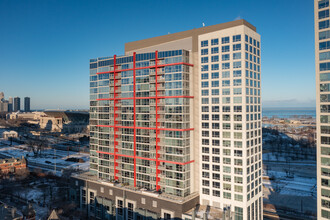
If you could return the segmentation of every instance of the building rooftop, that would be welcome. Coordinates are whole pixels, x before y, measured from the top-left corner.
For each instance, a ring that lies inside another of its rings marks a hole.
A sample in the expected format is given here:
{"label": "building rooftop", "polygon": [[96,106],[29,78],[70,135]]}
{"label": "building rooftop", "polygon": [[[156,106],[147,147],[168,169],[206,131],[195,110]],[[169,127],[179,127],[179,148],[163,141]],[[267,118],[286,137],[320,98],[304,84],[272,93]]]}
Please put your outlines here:
{"label": "building rooftop", "polygon": [[[195,215],[195,219],[204,219],[204,215],[206,215],[207,219],[222,220],[224,216],[224,213],[226,213],[226,215],[227,219],[231,219],[229,217],[229,211],[231,210],[226,210],[226,212],[224,212],[224,210],[210,206],[203,205],[199,205],[195,207],[184,213],[184,215],[188,216],[192,216]],[[230,215],[233,216],[234,212],[231,212]]]}
{"label": "building rooftop", "polygon": [[26,161],[24,157],[20,158],[14,158],[0,159],[0,164],[11,163],[17,162],[21,162],[26,163]]}
{"label": "building rooftop", "polygon": [[[204,34],[229,28],[237,26],[244,25],[248,27],[254,31],[256,31],[256,27],[251,24],[242,18],[241,20],[237,20],[229,22],[198,28],[196,28],[189,30],[160,36],[131,42],[126,43],[125,46],[125,52],[132,51],[142,48],[149,47],[155,45],[186,38],[191,37],[195,38],[195,39],[197,43],[197,36],[201,34]],[[197,51],[197,48],[193,46],[193,51]]]}

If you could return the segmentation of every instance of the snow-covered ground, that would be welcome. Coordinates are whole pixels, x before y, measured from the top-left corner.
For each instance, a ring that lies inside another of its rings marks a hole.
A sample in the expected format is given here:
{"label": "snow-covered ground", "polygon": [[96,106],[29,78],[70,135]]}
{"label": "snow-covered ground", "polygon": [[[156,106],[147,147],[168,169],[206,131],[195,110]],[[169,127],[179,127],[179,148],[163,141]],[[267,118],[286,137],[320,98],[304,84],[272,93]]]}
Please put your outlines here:
{"label": "snow-covered ground", "polygon": [[316,175],[316,162],[311,160],[295,160],[287,159],[284,155],[275,157],[275,153],[263,153],[264,165],[263,175],[263,184],[264,188],[263,192],[264,196],[264,203],[274,205],[278,209],[282,209],[294,210],[297,212],[302,213],[307,212],[316,214],[316,199],[317,193],[316,182],[317,184]]}
{"label": "snow-covered ground", "polygon": [[270,171],[268,171],[268,177],[273,178],[274,178],[274,180],[270,180],[264,179],[263,182],[264,186],[268,188],[271,192],[276,192],[280,194],[286,195],[307,196],[315,196],[316,198],[316,180],[317,179],[313,178],[302,177],[294,175],[293,177],[287,177],[287,176],[286,172]]}
{"label": "snow-covered ground", "polygon": [[[89,153],[82,153],[70,151],[64,151],[60,150],[48,149],[43,150],[39,156],[35,157],[33,151],[25,145],[20,145],[14,142],[12,146],[9,146],[9,142],[5,140],[0,138],[0,142],[4,144],[0,146],[0,158],[16,158],[24,156],[27,159],[29,168],[40,168],[44,170],[51,171],[55,171],[55,167],[57,172],[57,173],[64,169],[71,168],[77,170],[82,170],[87,171],[89,168]],[[68,161],[64,161],[69,158],[78,158],[83,160],[83,163]]]}

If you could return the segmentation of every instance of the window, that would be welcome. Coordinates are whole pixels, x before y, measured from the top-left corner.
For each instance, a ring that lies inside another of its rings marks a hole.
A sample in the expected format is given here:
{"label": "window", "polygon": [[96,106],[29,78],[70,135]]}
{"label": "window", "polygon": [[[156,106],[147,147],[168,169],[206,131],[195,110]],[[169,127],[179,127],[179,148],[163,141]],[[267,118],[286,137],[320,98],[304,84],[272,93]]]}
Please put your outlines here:
{"label": "window", "polygon": [[233,53],[233,58],[234,60],[239,59],[241,59],[241,52],[235,52],[237,53]]}
{"label": "window", "polygon": [[208,79],[208,73],[202,73],[201,78],[202,79]]}
{"label": "window", "polygon": [[330,30],[328,30],[326,31],[320,32],[319,35],[319,40],[322,40],[330,38]]}
{"label": "window", "polygon": [[230,89],[229,88],[226,88],[222,89],[222,95],[230,95]]}
{"label": "window", "polygon": [[233,38],[233,42],[236,42],[241,41],[241,35],[234,35]]}
{"label": "window", "polygon": [[241,44],[237,44],[233,45],[233,51],[236,51],[241,50]]}
{"label": "window", "polygon": [[201,47],[205,47],[208,46],[208,40],[203,40],[205,41],[201,41]]}
{"label": "window", "polygon": [[238,62],[233,62],[233,68],[241,68],[241,61],[236,61]]}
{"label": "window", "polygon": [[212,89],[212,95],[219,95],[219,89]]}
{"label": "window", "polygon": [[219,56],[217,55],[211,57],[211,62],[218,62],[219,60]]}
{"label": "window", "polygon": [[231,193],[225,192],[223,192],[223,197],[226,199],[231,199]]}
{"label": "window", "polygon": [[230,76],[230,72],[228,71],[223,71],[222,74],[222,78],[229,78]]}
{"label": "window", "polygon": [[235,205],[235,220],[237,219],[238,220],[243,220],[243,208],[239,207],[236,207]]}
{"label": "window", "polygon": [[208,65],[201,65],[201,71],[208,71]]}
{"label": "window", "polygon": [[230,60],[230,54],[226,54],[222,55],[222,61],[225,61]]}
{"label": "window", "polygon": [[229,69],[230,67],[230,63],[222,63],[222,69],[224,70],[225,69]]}
{"label": "window", "polygon": [[209,95],[209,91],[207,90],[202,90],[202,96],[208,96]]}
{"label": "window", "polygon": [[134,218],[134,207],[133,203],[128,202],[127,213],[127,219],[129,220],[133,220]]}
{"label": "window", "polygon": [[320,53],[319,56],[320,61],[325,60],[329,60],[330,58],[330,52],[322,52],[324,53]]}
{"label": "window", "polygon": [[230,50],[229,44],[228,46],[222,46],[222,52],[229,52]]}
{"label": "window", "polygon": [[209,82],[205,81],[207,82],[202,82],[202,88],[207,88],[209,84]]}
{"label": "window", "polygon": [[210,185],[210,181],[208,180],[202,180],[202,185],[205,186],[209,186]]}
{"label": "window", "polygon": [[208,63],[208,57],[202,57],[201,59],[201,63]]}
{"label": "window", "polygon": [[320,2],[319,0],[318,7],[320,9],[330,6],[329,5],[329,0],[321,0]]}
{"label": "window", "polygon": [[215,70],[219,70],[219,64],[212,64],[211,66],[211,70],[214,71]]}
{"label": "window", "polygon": [[202,128],[208,129],[209,127],[209,123],[202,123]]}
{"label": "window", "polygon": [[209,107],[207,106],[202,106],[202,112],[209,112]]}
{"label": "window", "polygon": [[320,71],[323,71],[330,70],[330,62],[326,63],[320,63]]}
{"label": "window", "polygon": [[209,104],[209,99],[207,98],[202,98],[202,104]]}
{"label": "window", "polygon": [[220,197],[220,191],[216,190],[213,190],[213,196]]}
{"label": "window", "polygon": [[219,104],[220,103],[219,98],[212,98],[212,104]]}
{"label": "window", "polygon": [[222,80],[222,86],[225,87],[230,86],[230,80]]}
{"label": "window", "polygon": [[121,200],[117,200],[117,214],[122,216],[123,214],[123,201]]}
{"label": "window", "polygon": [[172,218],[171,219],[171,214],[167,213],[164,213],[164,220],[171,220]]}
{"label": "window", "polygon": [[222,44],[230,43],[229,42],[229,37],[223,37],[222,40]]}
{"label": "window", "polygon": [[330,73],[323,73],[321,74],[320,75],[320,81],[330,81]]}
{"label": "window", "polygon": [[214,79],[218,79],[219,77],[219,72],[214,72],[211,74],[211,78]]}
{"label": "window", "polygon": [[329,10],[327,9],[328,10],[320,11],[319,10],[318,16],[319,14],[319,19],[321,19],[329,17]]}
{"label": "window", "polygon": [[234,70],[233,73],[233,77],[241,77],[241,70]]}
{"label": "window", "polygon": [[234,88],[233,91],[234,95],[238,95],[242,94],[242,89],[240,88]]}
{"label": "window", "polygon": [[225,104],[230,104],[230,97],[223,97],[222,99],[222,103]]}
{"label": "window", "polygon": [[212,112],[220,112],[220,110],[219,106],[212,106]]}
{"label": "window", "polygon": [[201,51],[201,55],[207,55],[208,53],[208,49],[202,49]]}
{"label": "window", "polygon": [[212,87],[219,87],[219,81],[212,81]]}
{"label": "window", "polygon": [[329,28],[329,20],[325,20],[327,21],[323,21],[319,22],[319,28],[320,30],[324,29]]}
{"label": "window", "polygon": [[222,111],[225,112],[230,112],[230,106],[223,106]]}
{"label": "window", "polygon": [[212,48],[211,49],[211,54],[215,54],[219,53],[219,48],[218,47],[214,47]]}
{"label": "window", "polygon": [[234,79],[233,82],[234,86],[241,86],[242,82],[241,83],[241,79]]}
{"label": "window", "polygon": [[214,45],[218,45],[219,41],[219,39],[211,39],[211,45],[213,46]]}
{"label": "window", "polygon": [[242,103],[242,97],[234,97],[234,102],[235,104],[239,104]]}
{"label": "window", "polygon": [[203,188],[202,191],[203,194],[208,195],[209,195],[210,191],[209,189],[205,188]]}

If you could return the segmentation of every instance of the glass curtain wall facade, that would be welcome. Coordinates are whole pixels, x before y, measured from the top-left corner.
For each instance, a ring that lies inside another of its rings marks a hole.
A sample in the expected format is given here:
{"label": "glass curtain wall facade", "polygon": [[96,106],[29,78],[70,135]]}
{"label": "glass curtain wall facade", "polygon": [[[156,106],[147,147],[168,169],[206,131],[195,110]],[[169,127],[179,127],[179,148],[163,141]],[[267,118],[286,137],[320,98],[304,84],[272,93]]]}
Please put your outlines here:
{"label": "glass curtain wall facade", "polygon": [[159,51],[128,56],[99,58],[90,60],[90,170],[101,179],[120,182],[125,185],[154,190],[159,190],[168,194],[183,197],[188,196],[191,192],[190,186],[191,164],[194,162],[190,153],[190,139],[192,128],[190,120],[190,102],[193,97],[189,95],[190,81],[190,71],[192,64],[189,63],[189,52],[185,50],[175,50],[173,51]]}
{"label": "glass curtain wall facade", "polygon": [[317,116],[317,197],[318,219],[330,219],[330,31],[329,8],[329,0],[314,0],[315,20],[315,56],[316,72]]}

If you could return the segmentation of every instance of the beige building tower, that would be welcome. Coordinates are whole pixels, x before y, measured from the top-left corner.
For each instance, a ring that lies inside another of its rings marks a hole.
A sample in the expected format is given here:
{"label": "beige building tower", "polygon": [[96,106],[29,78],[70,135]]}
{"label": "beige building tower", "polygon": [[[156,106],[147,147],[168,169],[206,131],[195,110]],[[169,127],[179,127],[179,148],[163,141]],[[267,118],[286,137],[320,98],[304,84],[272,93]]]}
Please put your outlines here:
{"label": "beige building tower", "polygon": [[[107,204],[114,206],[116,211],[109,211],[108,215],[115,215],[117,219],[142,219],[141,216],[154,216],[166,219],[176,218],[191,219],[214,219],[215,211],[225,220],[223,211],[227,210],[226,219],[262,219],[262,152],[261,129],[260,38],[255,27],[244,20],[230,22],[186,31],[128,43],[125,46],[125,55],[92,59],[90,65],[91,92],[90,97],[90,121],[91,139],[90,146],[91,158],[90,173],[77,177],[76,184],[79,188],[81,208],[86,208],[91,215],[97,215],[96,206],[90,205],[107,198]],[[205,207],[202,217],[196,207]]]}
{"label": "beige building tower", "polygon": [[316,96],[317,122],[317,197],[318,219],[330,219],[330,113],[330,41],[329,6],[329,0],[314,0],[315,20],[315,54],[316,76],[316,90],[317,98]]}

